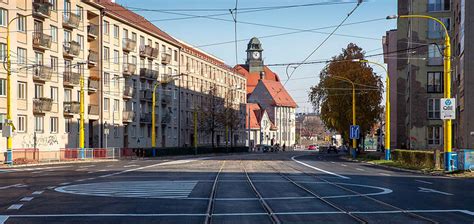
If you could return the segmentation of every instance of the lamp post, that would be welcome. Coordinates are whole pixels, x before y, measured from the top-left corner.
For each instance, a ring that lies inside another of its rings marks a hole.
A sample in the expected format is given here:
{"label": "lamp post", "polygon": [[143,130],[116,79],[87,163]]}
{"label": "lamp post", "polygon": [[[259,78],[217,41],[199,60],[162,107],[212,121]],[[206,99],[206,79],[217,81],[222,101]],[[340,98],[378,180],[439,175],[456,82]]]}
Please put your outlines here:
{"label": "lamp post", "polygon": [[[444,98],[451,98],[451,46],[449,33],[447,28],[444,23],[440,20],[434,17],[426,15],[394,15],[386,17],[389,19],[393,19],[402,18],[407,19],[414,18],[429,19],[434,21],[438,23],[443,29],[445,33],[444,43],[445,47],[444,52],[444,74],[443,78],[444,90]],[[445,171],[453,171],[450,163],[452,156],[451,157],[452,151],[452,119],[447,119],[443,121],[444,125],[444,134],[443,138],[444,146]]]}
{"label": "lamp post", "polygon": [[391,114],[390,97],[390,81],[389,74],[386,68],[381,64],[377,62],[365,60],[363,59],[355,59],[352,61],[362,63],[367,63],[374,64],[384,69],[384,70],[386,74],[386,97],[385,95],[386,100],[385,117],[385,160],[389,160],[391,159],[390,138],[390,129],[391,123],[390,118]]}

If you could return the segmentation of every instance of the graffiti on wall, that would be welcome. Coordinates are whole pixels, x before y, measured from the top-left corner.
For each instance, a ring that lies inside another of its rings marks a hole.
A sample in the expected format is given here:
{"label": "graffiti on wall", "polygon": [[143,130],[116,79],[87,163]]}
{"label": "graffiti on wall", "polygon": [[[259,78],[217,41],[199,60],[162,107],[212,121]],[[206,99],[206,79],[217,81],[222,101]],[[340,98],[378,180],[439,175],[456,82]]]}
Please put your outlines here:
{"label": "graffiti on wall", "polygon": [[29,134],[25,136],[22,136],[22,143],[21,143],[23,148],[34,148],[36,143],[36,147],[57,147],[59,146],[59,142],[56,135],[36,135],[36,140],[35,142],[34,134]]}

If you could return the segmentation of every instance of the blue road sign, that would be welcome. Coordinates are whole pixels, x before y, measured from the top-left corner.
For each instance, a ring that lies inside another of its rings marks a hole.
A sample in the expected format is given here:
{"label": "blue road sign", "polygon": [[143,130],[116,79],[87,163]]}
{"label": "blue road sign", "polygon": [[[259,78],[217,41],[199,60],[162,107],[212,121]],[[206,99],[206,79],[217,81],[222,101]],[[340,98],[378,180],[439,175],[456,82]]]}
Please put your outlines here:
{"label": "blue road sign", "polygon": [[360,137],[360,126],[356,125],[351,125],[350,128],[350,139],[359,139]]}

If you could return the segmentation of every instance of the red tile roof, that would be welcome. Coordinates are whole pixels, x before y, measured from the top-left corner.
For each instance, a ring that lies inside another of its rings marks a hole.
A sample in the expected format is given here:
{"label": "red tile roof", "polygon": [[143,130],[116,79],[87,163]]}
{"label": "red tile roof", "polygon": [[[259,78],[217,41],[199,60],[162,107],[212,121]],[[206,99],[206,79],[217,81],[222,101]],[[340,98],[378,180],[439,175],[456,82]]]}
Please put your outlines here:
{"label": "red tile roof", "polygon": [[250,111],[250,128],[253,129],[260,129],[260,119],[258,119],[260,112],[261,108],[260,107],[257,103],[247,103],[246,110],[246,115],[247,113],[246,120],[246,127],[248,130],[249,126],[249,109]]}
{"label": "red tile roof", "polygon": [[[259,72],[255,72],[249,73],[248,68],[246,65],[238,65],[234,67],[237,73],[239,73],[245,77],[247,78],[247,94],[251,94],[257,85],[260,78],[260,74]],[[265,78],[263,79],[268,80],[277,81],[279,82],[280,80],[277,74],[272,71],[266,66],[264,66]]]}
{"label": "red tile roof", "polygon": [[264,85],[268,92],[272,98],[272,104],[276,106],[280,106],[296,108],[297,106],[296,102],[293,99],[289,94],[281,83],[282,82],[264,79],[259,82],[259,85]]}
{"label": "red tile roof", "polygon": [[124,20],[132,24],[136,27],[143,30],[142,31],[150,33],[152,35],[156,35],[162,38],[168,42],[175,45],[179,46],[179,43],[172,37],[168,34],[157,27],[149,21],[145,19],[145,18],[126,8],[116,3],[110,1],[112,0],[96,0],[94,1],[105,8],[105,12]]}

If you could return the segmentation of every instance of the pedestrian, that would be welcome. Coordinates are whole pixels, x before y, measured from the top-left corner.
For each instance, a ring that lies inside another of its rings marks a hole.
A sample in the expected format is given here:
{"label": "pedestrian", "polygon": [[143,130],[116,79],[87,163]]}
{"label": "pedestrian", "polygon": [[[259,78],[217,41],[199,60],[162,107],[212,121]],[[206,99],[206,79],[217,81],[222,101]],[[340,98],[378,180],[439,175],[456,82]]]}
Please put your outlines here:
{"label": "pedestrian", "polygon": [[286,143],[284,143],[282,149],[282,151],[285,151],[286,149]]}

